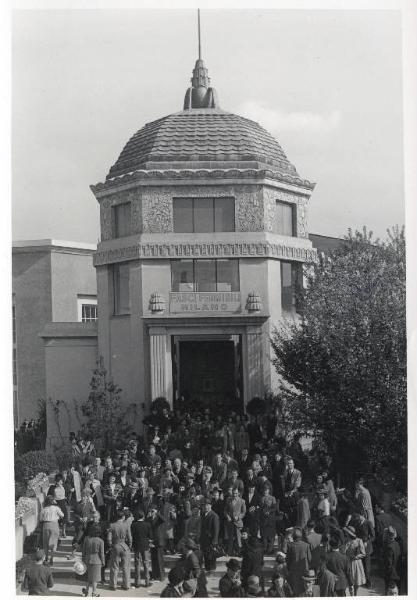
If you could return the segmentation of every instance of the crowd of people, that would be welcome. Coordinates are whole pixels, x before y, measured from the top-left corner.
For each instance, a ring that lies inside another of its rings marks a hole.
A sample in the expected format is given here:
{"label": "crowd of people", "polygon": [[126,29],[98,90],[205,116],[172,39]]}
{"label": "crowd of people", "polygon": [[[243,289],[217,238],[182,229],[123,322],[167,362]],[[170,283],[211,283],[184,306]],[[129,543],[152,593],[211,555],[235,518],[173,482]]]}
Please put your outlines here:
{"label": "crowd of people", "polygon": [[[278,411],[258,417],[236,414],[212,415],[209,409],[192,413],[170,412],[165,408],[159,412],[155,410],[145,419],[146,437],[128,440],[123,449],[96,451],[95,441],[71,435],[73,463],[56,476],[41,513],[42,529],[42,547],[36,565],[34,582],[26,581],[28,589],[36,587],[41,565],[48,571],[61,536],[65,538],[71,519],[76,527],[69,559],[75,559],[80,551],[87,570],[87,582],[81,593],[98,596],[97,583],[106,583],[106,569],[109,569],[109,589],[117,590],[119,571],[122,576],[122,589],[152,586],[152,582],[166,580],[166,556],[177,557],[161,597],[208,597],[207,578],[216,572],[219,557],[226,557],[226,573],[218,580],[221,597],[295,597],[356,595],[359,586],[372,587],[371,556],[375,558],[385,582],[385,593],[390,596],[403,592],[406,581],[402,546],[390,517],[381,506],[374,505],[364,480],[358,477],[353,489],[338,487],[332,476],[332,459],[323,448],[313,446],[309,452],[304,450],[297,435],[289,444],[282,430]],[[265,556],[274,557],[274,568],[268,572],[264,568]],[[52,581],[43,573],[43,593]],[[131,581],[131,561],[134,557],[134,577]]]}

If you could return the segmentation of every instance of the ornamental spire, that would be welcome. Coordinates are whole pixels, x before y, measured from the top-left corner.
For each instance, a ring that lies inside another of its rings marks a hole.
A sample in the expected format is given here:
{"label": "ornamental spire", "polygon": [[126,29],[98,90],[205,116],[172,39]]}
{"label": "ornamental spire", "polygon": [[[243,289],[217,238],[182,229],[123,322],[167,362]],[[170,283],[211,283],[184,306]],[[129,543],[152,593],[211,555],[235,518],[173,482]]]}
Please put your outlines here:
{"label": "ornamental spire", "polygon": [[210,86],[210,79],[208,76],[208,70],[205,66],[204,62],[201,57],[201,37],[200,14],[200,9],[198,9],[198,58],[195,64],[191,81],[192,86],[187,89],[184,101],[184,110],[187,110],[195,108],[219,108],[217,93],[215,89]]}

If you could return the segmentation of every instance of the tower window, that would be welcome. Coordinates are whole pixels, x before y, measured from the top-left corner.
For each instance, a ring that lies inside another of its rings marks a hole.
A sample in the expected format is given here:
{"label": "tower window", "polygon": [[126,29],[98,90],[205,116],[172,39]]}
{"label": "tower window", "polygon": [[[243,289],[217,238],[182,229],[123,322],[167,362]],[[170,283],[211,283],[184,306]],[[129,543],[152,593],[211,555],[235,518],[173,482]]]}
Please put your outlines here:
{"label": "tower window", "polygon": [[281,261],[281,301],[282,311],[287,312],[297,312],[298,310],[297,295],[302,285],[302,265],[298,263]]}
{"label": "tower window", "polygon": [[174,227],[174,233],[192,233],[215,232],[228,232],[235,231],[235,210],[233,198],[174,198],[173,203]]}
{"label": "tower window", "polygon": [[126,237],[132,234],[131,221],[131,205],[130,201],[125,203],[119,204],[112,207],[113,219],[113,234],[115,238]]}
{"label": "tower window", "polygon": [[218,291],[229,292],[240,290],[239,273],[239,261],[236,259],[218,259],[214,260],[205,259],[201,260],[171,260],[171,266],[172,292],[183,292],[187,291],[196,292],[214,292]]}
{"label": "tower window", "polygon": [[277,233],[282,235],[289,236],[295,236],[295,228],[294,217],[295,215],[294,206],[291,204],[278,201],[276,203],[276,229]]}
{"label": "tower window", "polygon": [[129,288],[130,278],[129,276],[130,272],[130,267],[129,263],[119,263],[113,265],[113,279],[114,301],[114,315],[130,314],[130,292]]}

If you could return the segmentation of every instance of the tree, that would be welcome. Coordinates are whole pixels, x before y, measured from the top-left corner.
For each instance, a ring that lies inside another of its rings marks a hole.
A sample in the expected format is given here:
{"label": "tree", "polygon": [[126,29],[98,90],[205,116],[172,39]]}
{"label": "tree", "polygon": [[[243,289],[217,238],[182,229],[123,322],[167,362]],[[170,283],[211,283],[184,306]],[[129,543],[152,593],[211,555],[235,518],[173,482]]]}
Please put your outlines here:
{"label": "tree", "polygon": [[128,439],[134,434],[132,414],[135,409],[135,404],[126,405],[122,401],[121,395],[122,391],[107,374],[102,356],[99,358],[90,383],[91,391],[88,398],[81,406],[81,411],[86,420],[82,426],[82,433],[95,442],[100,441],[105,449],[113,449],[126,446]]}
{"label": "tree", "polygon": [[287,400],[293,422],[298,424],[299,430],[311,432],[323,439],[335,459],[338,470],[348,476],[360,472],[373,472],[386,481],[394,479],[403,488],[406,484],[407,455],[405,257],[405,242],[404,231],[394,227],[384,242],[372,239],[372,233],[349,233],[339,247],[309,269],[307,274],[308,286],[299,292],[300,316],[298,321],[289,322],[273,333],[272,342],[275,355],[274,365],[283,382],[282,394]]}

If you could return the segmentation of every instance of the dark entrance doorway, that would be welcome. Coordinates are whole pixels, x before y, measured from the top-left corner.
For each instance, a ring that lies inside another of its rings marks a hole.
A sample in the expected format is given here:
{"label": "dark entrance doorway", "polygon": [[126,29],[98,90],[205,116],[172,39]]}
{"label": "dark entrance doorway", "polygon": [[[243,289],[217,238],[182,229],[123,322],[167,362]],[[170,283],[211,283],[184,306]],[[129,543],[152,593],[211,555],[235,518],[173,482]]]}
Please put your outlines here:
{"label": "dark entrance doorway", "polygon": [[197,340],[181,341],[176,344],[177,373],[178,397],[183,396],[186,406],[190,409],[203,409],[210,406],[211,411],[216,410],[226,411],[236,410],[240,412],[241,407],[240,380],[240,345],[231,340]]}

